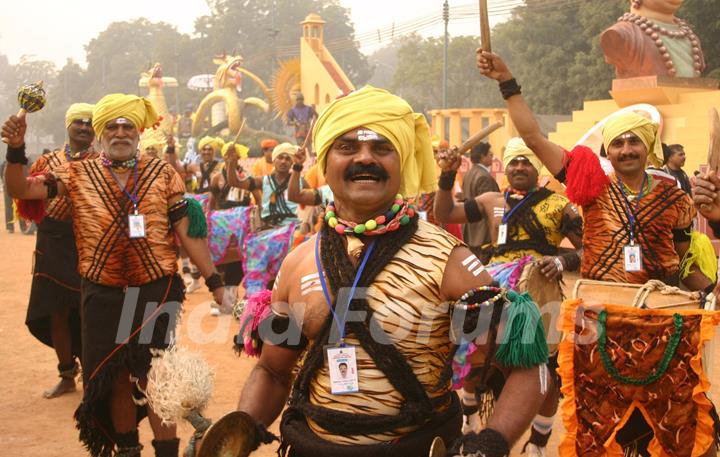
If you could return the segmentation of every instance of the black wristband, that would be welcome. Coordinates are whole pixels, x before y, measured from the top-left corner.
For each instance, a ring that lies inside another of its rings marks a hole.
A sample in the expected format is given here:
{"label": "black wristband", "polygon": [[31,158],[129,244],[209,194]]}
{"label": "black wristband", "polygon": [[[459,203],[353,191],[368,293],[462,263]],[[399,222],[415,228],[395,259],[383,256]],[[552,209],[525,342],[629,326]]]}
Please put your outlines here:
{"label": "black wristband", "polygon": [[456,174],[457,173],[454,169],[450,171],[443,171],[440,176],[438,183],[438,187],[442,190],[447,191],[451,191],[455,182]]}
{"label": "black wristband", "polygon": [[211,292],[221,287],[224,287],[224,282],[220,274],[216,272],[207,278],[205,280],[206,285]]}
{"label": "black wristband", "polygon": [[470,433],[465,435],[456,442],[447,455],[455,455],[460,454],[462,448],[462,455],[481,455],[485,457],[507,457],[510,453],[510,448],[508,443],[500,433],[490,428],[486,428],[478,433]]}
{"label": "black wristband", "polygon": [[168,146],[166,149],[166,154],[175,154],[176,151],[175,146]]}
{"label": "black wristband", "polygon": [[8,145],[6,157],[6,162],[14,164],[20,164],[24,165],[28,164],[28,159],[25,154],[25,143],[18,147],[13,147]]}
{"label": "black wristband", "polygon": [[564,269],[567,271],[576,271],[580,266],[580,255],[576,252],[571,252],[559,256],[565,261],[565,265]]}
{"label": "black wristband", "polygon": [[505,81],[499,83],[499,87],[503,98],[506,100],[515,95],[521,94],[521,86],[517,84],[517,82],[515,78]]}
{"label": "black wristband", "polygon": [[292,166],[292,170],[297,172],[301,172],[303,169],[303,164],[293,164]]}
{"label": "black wristband", "polygon": [[467,198],[464,203],[464,207],[468,223],[472,223],[480,221],[483,217],[483,213],[478,204],[475,198]]}
{"label": "black wristband", "polygon": [[250,176],[252,177],[247,178],[249,179],[248,191],[252,192],[253,191],[257,188],[257,185],[254,177]]}
{"label": "black wristband", "polygon": [[717,285],[713,283],[706,287],[703,291],[706,295],[708,295],[713,292],[716,286]]}

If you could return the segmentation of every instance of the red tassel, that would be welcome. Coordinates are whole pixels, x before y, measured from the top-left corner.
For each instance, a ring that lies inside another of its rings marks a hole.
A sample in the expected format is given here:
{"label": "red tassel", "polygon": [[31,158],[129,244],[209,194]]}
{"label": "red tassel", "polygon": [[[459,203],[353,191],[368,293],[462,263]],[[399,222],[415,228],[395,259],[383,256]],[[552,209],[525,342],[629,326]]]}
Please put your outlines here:
{"label": "red tassel", "polygon": [[569,199],[576,204],[582,206],[592,203],[604,190],[610,183],[608,176],[604,173],[598,157],[589,147],[579,145],[575,147],[567,155],[569,162],[566,167],[567,172],[566,177],[566,192]]}
{"label": "red tassel", "polygon": [[[23,200],[17,199],[15,201],[18,214],[22,219],[29,220],[37,224],[38,224],[44,219],[46,211],[47,204],[46,200],[41,199],[39,200]],[[37,177],[42,177],[46,180],[55,178],[45,172],[34,172],[27,179],[30,181],[34,181]]]}
{"label": "red tassel", "polygon": [[19,217],[39,224],[45,218],[46,204],[46,200],[15,200]]}

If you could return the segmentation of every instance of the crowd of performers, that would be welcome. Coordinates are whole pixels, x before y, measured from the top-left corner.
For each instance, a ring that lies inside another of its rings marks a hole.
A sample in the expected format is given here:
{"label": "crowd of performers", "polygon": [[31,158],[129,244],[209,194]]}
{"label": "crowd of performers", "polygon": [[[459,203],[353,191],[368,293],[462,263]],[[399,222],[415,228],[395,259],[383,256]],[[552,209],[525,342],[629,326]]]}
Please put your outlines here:
{"label": "crowd of performers", "polygon": [[[507,185],[502,191],[493,180],[474,198],[457,199],[457,193],[487,174],[488,150],[475,150],[479,166],[460,177],[461,158],[446,144],[432,141],[426,120],[399,97],[369,86],[334,101],[319,115],[312,129],[312,148],[263,139],[263,156],[247,171],[238,165],[248,152],[244,145],[208,136],[199,140],[197,163],[179,160],[172,137],[163,142],[144,134],[156,125],[159,117],[147,99],[112,93],[93,105],[73,104],[66,113],[67,143],[43,157],[24,175],[26,119],[11,116],[1,128],[8,145],[5,181],[22,214],[39,224],[27,324],[33,335],[56,350],[61,381],[44,395],[49,399],[75,389],[75,379],[82,364],[83,400],[74,414],[81,441],[92,456],[139,457],[138,421],[149,416],[156,456],[178,456],[180,447],[175,425],[164,423],[143,398],[153,353],[168,346],[186,292],[197,290],[201,276],[214,298],[213,314],[240,313],[242,330],[235,343],[259,357],[242,390],[238,407],[257,423],[259,442],[273,440],[267,429],[280,416],[280,454],[292,456],[426,456],[438,436],[448,447],[447,456],[508,456],[513,445],[530,429],[524,449],[531,456],[555,455],[547,446],[562,393],[574,399],[579,394],[565,382],[576,378],[595,381],[592,401],[567,407],[575,421],[561,447],[561,455],[714,455],[720,422],[707,396],[707,379],[697,369],[697,342],[686,336],[673,344],[687,351],[656,368],[651,383],[621,383],[624,377],[597,375],[598,360],[584,364],[560,354],[541,306],[563,301],[562,273],[579,270],[583,279],[642,284],[653,279],[710,295],[715,289],[718,263],[701,235],[692,230],[697,208],[720,233],[720,178],[712,174],[697,176],[694,203],[672,176],[647,167],[659,164],[660,143],[656,124],[634,113],[615,116],[603,127],[603,148],[613,170],[606,175],[596,154],[582,145],[568,152],[544,138],[509,69],[497,54],[478,52],[479,73],[497,81],[520,137],[509,140],[502,158]],[[296,334],[297,338],[265,339],[246,317],[255,322],[269,320],[274,334]],[[543,168],[566,186],[566,197],[539,184]],[[668,344],[662,336],[649,342],[638,336],[649,361]],[[317,156],[308,170],[308,149]],[[255,309],[242,309],[247,297]]]}

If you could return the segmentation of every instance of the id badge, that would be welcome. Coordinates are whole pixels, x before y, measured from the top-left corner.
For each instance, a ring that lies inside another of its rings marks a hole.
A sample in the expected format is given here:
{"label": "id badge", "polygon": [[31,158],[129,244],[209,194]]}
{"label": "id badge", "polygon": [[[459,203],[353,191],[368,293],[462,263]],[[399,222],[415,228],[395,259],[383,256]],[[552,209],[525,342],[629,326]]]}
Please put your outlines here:
{"label": "id badge", "polygon": [[501,224],[498,226],[498,230],[497,245],[504,245],[507,241],[507,224]]}
{"label": "id badge", "polygon": [[226,200],[229,201],[236,202],[240,201],[239,194],[240,196],[240,189],[233,187],[229,190]]}
{"label": "id badge", "polygon": [[640,246],[635,244],[629,244],[624,247],[624,264],[626,272],[637,272],[642,270],[642,260]]}
{"label": "id badge", "polygon": [[145,238],[145,229],[144,216],[141,214],[131,214],[128,216],[129,224],[129,238]]}
{"label": "id badge", "polygon": [[335,346],[326,348],[326,354],[332,394],[341,394],[354,393],[359,391],[359,381],[357,369],[355,346]]}

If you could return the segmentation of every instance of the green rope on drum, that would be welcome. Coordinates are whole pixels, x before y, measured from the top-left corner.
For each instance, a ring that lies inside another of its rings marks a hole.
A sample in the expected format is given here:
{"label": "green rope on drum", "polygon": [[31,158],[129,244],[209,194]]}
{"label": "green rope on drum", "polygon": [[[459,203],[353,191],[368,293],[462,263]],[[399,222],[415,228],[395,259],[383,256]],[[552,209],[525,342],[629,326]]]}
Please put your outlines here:
{"label": "green rope on drum", "polygon": [[644,378],[634,378],[620,374],[611,361],[606,347],[607,341],[606,329],[607,317],[607,311],[604,310],[599,313],[598,322],[598,330],[599,338],[598,347],[601,359],[606,370],[612,378],[622,383],[642,386],[652,384],[665,374],[670,362],[675,354],[682,335],[683,320],[682,316],[676,313],[673,316],[674,331],[669,340],[662,358],[658,366],[653,373]]}

